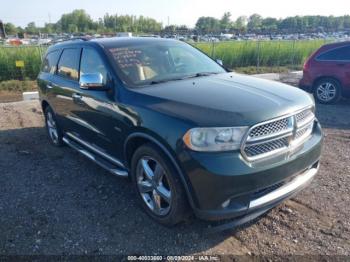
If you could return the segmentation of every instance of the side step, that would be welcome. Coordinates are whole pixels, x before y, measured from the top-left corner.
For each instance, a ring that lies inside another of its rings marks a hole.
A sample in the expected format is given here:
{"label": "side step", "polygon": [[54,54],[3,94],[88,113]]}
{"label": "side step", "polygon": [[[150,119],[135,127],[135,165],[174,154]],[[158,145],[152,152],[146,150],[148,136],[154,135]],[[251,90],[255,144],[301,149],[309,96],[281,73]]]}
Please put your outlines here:
{"label": "side step", "polygon": [[111,173],[117,176],[124,177],[128,177],[128,173],[127,171],[120,168],[99,156],[91,152],[84,148],[78,143],[66,137],[63,137],[63,141],[69,146],[88,158],[93,161],[97,164]]}

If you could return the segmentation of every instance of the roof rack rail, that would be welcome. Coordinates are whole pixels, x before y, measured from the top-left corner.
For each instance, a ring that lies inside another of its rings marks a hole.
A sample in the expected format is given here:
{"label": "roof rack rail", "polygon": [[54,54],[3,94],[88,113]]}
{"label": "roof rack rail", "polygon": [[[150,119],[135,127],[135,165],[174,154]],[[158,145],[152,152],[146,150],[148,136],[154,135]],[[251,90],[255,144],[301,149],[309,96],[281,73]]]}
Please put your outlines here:
{"label": "roof rack rail", "polygon": [[75,40],[84,41],[88,41],[92,39],[91,37],[75,37],[71,38],[65,39],[55,42],[57,43],[61,43],[71,41],[77,41]]}

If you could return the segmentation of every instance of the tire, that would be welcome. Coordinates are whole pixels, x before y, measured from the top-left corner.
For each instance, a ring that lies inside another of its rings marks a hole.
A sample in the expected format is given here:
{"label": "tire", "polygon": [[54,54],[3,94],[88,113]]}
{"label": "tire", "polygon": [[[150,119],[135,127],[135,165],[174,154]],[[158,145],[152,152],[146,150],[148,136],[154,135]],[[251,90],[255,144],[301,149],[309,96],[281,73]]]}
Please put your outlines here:
{"label": "tire", "polygon": [[131,162],[131,174],[133,186],[134,186],[140,203],[148,215],[159,223],[168,226],[172,226],[186,219],[189,214],[188,210],[189,210],[185,191],[182,184],[179,176],[172,164],[165,154],[155,146],[151,144],[145,144],[138,148],[133,155]]}
{"label": "tire", "polygon": [[316,101],[322,104],[333,104],[337,102],[338,102],[341,97],[341,87],[340,83],[336,80],[331,78],[324,78],[320,80],[319,80],[315,83],[313,92],[315,97]]}
{"label": "tire", "polygon": [[57,122],[56,117],[54,112],[51,108],[50,106],[47,106],[44,111],[45,119],[45,123],[47,134],[49,138],[51,144],[57,147],[60,147],[64,145],[63,138],[63,134]]}

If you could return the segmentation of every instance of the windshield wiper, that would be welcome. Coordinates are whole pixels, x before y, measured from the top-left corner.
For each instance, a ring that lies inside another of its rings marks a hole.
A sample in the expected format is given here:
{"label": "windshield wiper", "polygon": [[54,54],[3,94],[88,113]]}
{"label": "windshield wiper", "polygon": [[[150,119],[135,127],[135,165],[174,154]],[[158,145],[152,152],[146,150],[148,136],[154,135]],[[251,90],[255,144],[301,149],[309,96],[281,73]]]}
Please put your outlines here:
{"label": "windshield wiper", "polygon": [[201,72],[191,75],[186,76],[181,79],[197,78],[196,77],[208,76],[216,74],[220,74],[217,72]]}
{"label": "windshield wiper", "polygon": [[200,72],[195,74],[182,77],[177,78],[173,78],[160,80],[154,80],[150,82],[149,81],[149,85],[153,85],[167,82],[172,81],[184,80],[187,79],[199,77],[212,75],[215,74],[220,74],[216,72]]}
{"label": "windshield wiper", "polygon": [[148,83],[151,85],[153,85],[167,82],[172,81],[181,80],[184,78],[171,78],[171,79],[155,80],[154,80]]}

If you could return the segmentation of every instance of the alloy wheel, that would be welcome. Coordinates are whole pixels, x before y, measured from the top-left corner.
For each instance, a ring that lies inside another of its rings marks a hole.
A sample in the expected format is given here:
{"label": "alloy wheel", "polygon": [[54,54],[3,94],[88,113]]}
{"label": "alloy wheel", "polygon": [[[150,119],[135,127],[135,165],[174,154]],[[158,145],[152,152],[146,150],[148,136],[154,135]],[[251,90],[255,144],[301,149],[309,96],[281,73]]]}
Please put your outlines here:
{"label": "alloy wheel", "polygon": [[172,196],[169,183],[168,175],[165,170],[159,162],[154,159],[146,156],[141,158],[138,162],[136,172],[138,190],[143,200],[146,205],[155,215],[160,216],[164,216],[168,214],[171,208]]}
{"label": "alloy wheel", "polygon": [[49,135],[53,143],[57,144],[58,142],[58,135],[57,126],[53,116],[51,112],[47,112],[47,117],[46,121]]}
{"label": "alloy wheel", "polygon": [[325,102],[329,102],[335,98],[336,96],[337,89],[335,85],[332,83],[328,82],[320,84],[317,88],[316,91],[317,98],[321,101]]}

